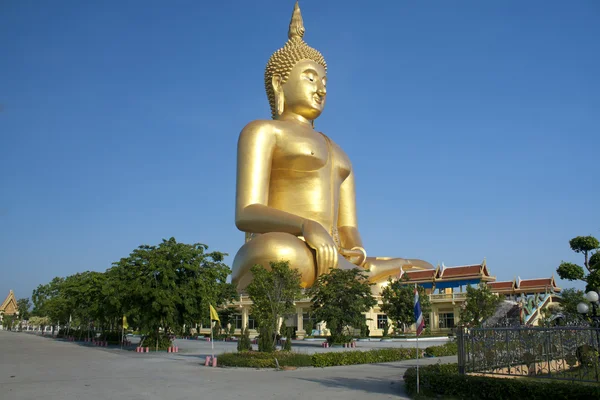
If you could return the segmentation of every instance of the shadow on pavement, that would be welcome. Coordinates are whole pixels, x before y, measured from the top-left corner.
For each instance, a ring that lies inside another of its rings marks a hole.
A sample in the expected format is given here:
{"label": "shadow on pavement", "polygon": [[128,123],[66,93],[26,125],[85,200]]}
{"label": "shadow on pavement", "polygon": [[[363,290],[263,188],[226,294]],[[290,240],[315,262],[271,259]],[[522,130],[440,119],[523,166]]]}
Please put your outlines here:
{"label": "shadow on pavement", "polygon": [[318,383],[326,387],[350,389],[363,391],[367,393],[376,393],[405,396],[404,385],[401,379],[393,381],[388,378],[373,377],[355,378],[336,377],[332,378],[299,378],[302,380]]}

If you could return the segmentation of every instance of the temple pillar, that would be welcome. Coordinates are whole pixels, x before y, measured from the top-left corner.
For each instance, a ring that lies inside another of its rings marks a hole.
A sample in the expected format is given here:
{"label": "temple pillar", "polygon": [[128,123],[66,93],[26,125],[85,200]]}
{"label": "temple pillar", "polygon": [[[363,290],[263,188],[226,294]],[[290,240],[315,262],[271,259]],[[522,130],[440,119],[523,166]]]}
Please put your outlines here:
{"label": "temple pillar", "polygon": [[432,333],[435,329],[436,330],[434,326],[434,320],[435,314],[433,311],[433,307],[429,314],[429,324],[430,324],[429,328]]}
{"label": "temple pillar", "polygon": [[303,339],[306,334],[306,333],[303,326],[303,309],[302,307],[298,307],[296,308],[297,320],[297,328],[296,335],[299,340]]}
{"label": "temple pillar", "polygon": [[242,310],[242,331],[248,326],[249,312],[249,308],[247,307],[243,307]]}

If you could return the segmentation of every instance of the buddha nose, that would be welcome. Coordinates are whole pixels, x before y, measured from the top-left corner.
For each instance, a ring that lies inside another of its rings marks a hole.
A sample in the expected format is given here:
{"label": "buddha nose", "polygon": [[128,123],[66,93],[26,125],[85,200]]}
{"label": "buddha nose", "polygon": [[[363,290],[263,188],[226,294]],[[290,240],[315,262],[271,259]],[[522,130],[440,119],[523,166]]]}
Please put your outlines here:
{"label": "buddha nose", "polygon": [[317,90],[317,94],[322,97],[326,97],[325,96],[327,92],[325,87],[321,85]]}

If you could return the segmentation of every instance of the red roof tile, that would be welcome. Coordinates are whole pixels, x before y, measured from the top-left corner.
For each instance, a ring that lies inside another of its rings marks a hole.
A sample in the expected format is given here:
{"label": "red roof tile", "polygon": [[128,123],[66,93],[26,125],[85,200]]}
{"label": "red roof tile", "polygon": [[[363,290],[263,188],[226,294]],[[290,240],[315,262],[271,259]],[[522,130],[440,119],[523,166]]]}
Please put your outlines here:
{"label": "red roof tile", "polygon": [[468,265],[470,266],[449,267],[445,268],[442,273],[441,278],[455,277],[458,276],[479,275],[481,269],[481,265]]}
{"label": "red roof tile", "polygon": [[431,269],[427,270],[409,271],[405,272],[405,274],[409,279],[410,280],[432,279],[435,275],[436,271],[437,270]]}
{"label": "red roof tile", "polygon": [[526,287],[544,287],[549,286],[547,287],[553,286],[552,279],[553,278],[548,278],[544,279],[537,279],[521,280],[519,284],[520,289],[521,288]]}

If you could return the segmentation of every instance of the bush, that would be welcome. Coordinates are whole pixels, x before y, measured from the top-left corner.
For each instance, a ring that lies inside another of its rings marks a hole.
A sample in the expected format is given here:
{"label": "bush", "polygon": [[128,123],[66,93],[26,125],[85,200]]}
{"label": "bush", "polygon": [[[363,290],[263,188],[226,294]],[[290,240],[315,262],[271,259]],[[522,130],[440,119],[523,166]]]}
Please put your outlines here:
{"label": "bush", "polygon": [[367,323],[365,321],[360,327],[360,337],[363,338],[368,338],[370,335],[370,329]]}
{"label": "bush", "polygon": [[283,349],[281,350],[287,351],[291,351],[292,349],[292,329],[290,328],[288,328],[286,333],[285,334],[286,338],[283,344]]}
{"label": "bush", "polygon": [[274,333],[272,327],[265,324],[265,326],[259,326],[260,332],[258,339],[258,348],[259,352],[272,353],[275,351],[274,340]]}
{"label": "bush", "polygon": [[[547,380],[543,381],[527,378],[511,379],[464,375],[458,374],[458,364],[437,364],[419,368],[420,388],[420,394],[429,397],[447,396],[451,398],[499,400],[511,399],[552,400],[583,398],[600,398],[600,386],[588,385],[573,383],[565,383]],[[416,393],[416,368],[409,368],[404,375],[405,388],[407,393],[413,397]]]}
{"label": "bush", "polygon": [[456,341],[451,341],[444,344],[444,345],[426,347],[425,351],[425,355],[433,357],[439,357],[457,355],[458,353],[458,347]]}
{"label": "bush", "polygon": [[247,352],[229,353],[222,354],[218,356],[218,364],[222,366],[259,368],[277,368],[276,358],[280,367],[288,366],[299,367],[306,367],[312,365],[312,360],[310,355],[283,351],[268,353],[263,352],[245,351]]}
{"label": "bush", "polygon": [[351,351],[339,352],[317,353],[312,355],[312,365],[315,367],[324,367],[344,365],[366,364],[370,363],[391,362],[411,359],[415,358],[416,353],[416,349],[412,348],[395,348],[393,349],[377,349],[366,351]]}
{"label": "bush", "polygon": [[249,335],[249,330],[247,326],[243,331],[243,335],[240,338],[237,344],[237,348],[238,352],[244,351],[248,351],[252,350],[252,346],[251,341]]}
{"label": "bush", "polygon": [[579,346],[576,350],[576,356],[580,364],[585,367],[592,368],[598,366],[599,360],[599,355],[597,350],[593,347],[587,344],[583,344],[585,345]]}
{"label": "bush", "polygon": [[100,335],[100,340],[102,340],[106,341],[110,344],[120,344],[121,342],[121,332],[111,331],[105,331]]}
{"label": "bush", "polygon": [[[145,336],[140,343],[140,347],[148,347],[153,350],[155,350],[157,345],[157,336],[156,331]],[[166,350],[172,346],[172,341],[168,335],[160,334],[158,338],[158,350]]]}
{"label": "bush", "polygon": [[312,320],[308,319],[304,325],[304,328],[306,336],[311,336],[314,325]]}
{"label": "bush", "polygon": [[389,333],[390,326],[388,321],[386,320],[384,325],[383,328],[383,337],[388,337]]}

